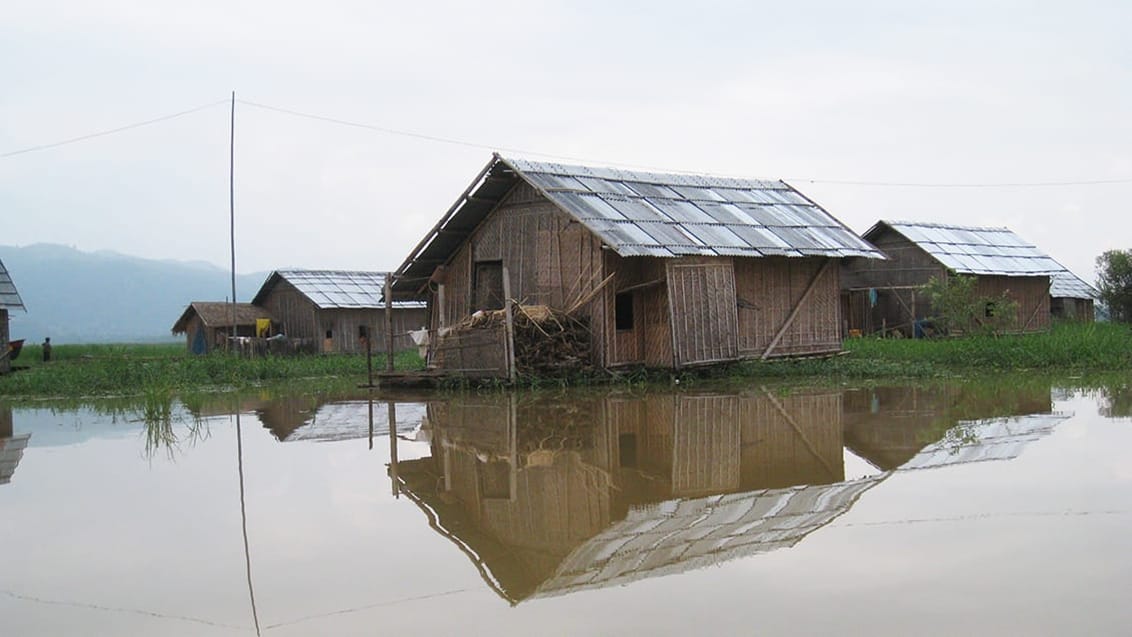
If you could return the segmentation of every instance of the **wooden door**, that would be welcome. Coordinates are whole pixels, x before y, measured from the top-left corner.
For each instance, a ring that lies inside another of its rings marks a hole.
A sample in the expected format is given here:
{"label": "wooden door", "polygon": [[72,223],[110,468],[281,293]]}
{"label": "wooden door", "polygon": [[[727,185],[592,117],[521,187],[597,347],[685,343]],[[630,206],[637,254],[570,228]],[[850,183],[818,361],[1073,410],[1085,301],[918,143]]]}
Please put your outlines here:
{"label": "wooden door", "polygon": [[674,361],[677,368],[690,365],[734,360],[738,359],[738,321],[734,271],[731,261],[691,264],[669,264],[667,273],[669,302],[672,321]]}

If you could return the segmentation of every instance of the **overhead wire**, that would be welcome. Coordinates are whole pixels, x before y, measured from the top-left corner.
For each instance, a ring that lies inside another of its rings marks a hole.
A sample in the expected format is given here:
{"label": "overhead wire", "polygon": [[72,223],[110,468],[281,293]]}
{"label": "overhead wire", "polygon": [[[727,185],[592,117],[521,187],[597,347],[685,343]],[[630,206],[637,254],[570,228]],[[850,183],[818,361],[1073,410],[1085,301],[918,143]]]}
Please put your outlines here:
{"label": "overhead wire", "polygon": [[174,113],[125,125],[115,128],[70,138],[55,142],[38,145],[4,153],[0,153],[0,158],[5,158],[32,152],[54,148],[99,137],[106,136],[188,115],[229,102],[229,100],[224,99]]}
{"label": "overhead wire", "polygon": [[[307,119],[387,134],[464,147],[584,163],[676,173],[698,174],[693,171],[605,160],[537,151],[515,147],[502,146],[361,122],[287,108],[244,99],[235,99],[238,103],[255,108]],[[1131,184],[1132,177],[1126,178],[1004,182],[912,182],[830,179],[811,177],[785,178],[786,182],[848,186],[902,188],[967,189],[1068,187]],[[52,148],[118,133],[184,116],[230,102],[227,98],[175,113],[137,122],[123,126],[46,144],[0,153],[0,159]],[[714,173],[719,176],[750,178],[745,176]]]}

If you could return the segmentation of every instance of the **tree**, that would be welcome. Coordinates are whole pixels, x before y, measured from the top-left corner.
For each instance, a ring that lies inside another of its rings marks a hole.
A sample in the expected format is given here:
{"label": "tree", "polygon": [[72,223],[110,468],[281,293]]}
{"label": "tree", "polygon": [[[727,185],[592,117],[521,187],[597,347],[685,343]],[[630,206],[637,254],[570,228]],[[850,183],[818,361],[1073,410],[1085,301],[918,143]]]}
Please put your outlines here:
{"label": "tree", "polygon": [[931,302],[934,314],[932,320],[940,330],[947,334],[972,333],[999,334],[1015,327],[1018,304],[1005,293],[994,297],[977,295],[977,277],[953,274],[940,280],[933,276],[921,289]]}
{"label": "tree", "polygon": [[1105,252],[1096,259],[1097,268],[1099,273],[1097,283],[1101,301],[1108,309],[1112,320],[1118,322],[1132,322],[1132,250],[1110,250]]}

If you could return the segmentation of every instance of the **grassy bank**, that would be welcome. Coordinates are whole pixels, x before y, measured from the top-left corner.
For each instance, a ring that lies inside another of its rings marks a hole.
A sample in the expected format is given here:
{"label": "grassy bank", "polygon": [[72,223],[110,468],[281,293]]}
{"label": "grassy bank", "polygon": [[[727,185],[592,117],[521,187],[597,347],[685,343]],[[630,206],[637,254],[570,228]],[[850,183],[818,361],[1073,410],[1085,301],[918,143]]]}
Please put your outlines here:
{"label": "grassy bank", "polygon": [[826,359],[742,363],[734,373],[744,376],[818,376],[852,378],[866,378],[971,376],[1028,371],[1075,374],[1112,372],[1132,370],[1132,326],[1107,323],[1081,324],[1058,322],[1048,333],[998,336],[976,335],[959,338],[924,339],[894,339],[860,338],[846,340],[844,355]]}
{"label": "grassy bank", "polygon": [[[15,366],[28,368],[0,377],[0,396],[35,396],[68,397],[116,394],[143,395],[194,390],[243,388],[270,382],[303,379],[350,378],[362,383],[367,377],[366,357],[361,355],[327,355],[284,357],[246,358],[220,353],[196,357],[186,353],[183,345],[60,345],[53,347],[53,361],[43,364],[40,346],[25,346]],[[414,350],[397,354],[394,363],[397,370],[420,369],[424,363]],[[375,372],[384,369],[385,357],[374,355],[373,362]]]}
{"label": "grassy bank", "polygon": [[[768,379],[861,380],[955,378],[1022,372],[1073,375],[1132,371],[1132,327],[1107,323],[1087,324],[1058,324],[1048,333],[1019,336],[974,336],[962,338],[925,340],[860,338],[846,341],[844,354],[833,358],[740,363],[732,366],[682,373],[679,377],[693,383],[696,379],[725,377],[736,382]],[[366,379],[366,360],[360,355],[277,357],[248,359],[225,355],[189,356],[181,345],[156,345],[116,345],[56,346],[52,363],[42,364],[39,345],[27,346],[17,363],[29,368],[0,378],[0,397],[72,397],[98,395],[158,395],[255,386],[270,383],[301,380],[306,387],[319,380],[357,383]],[[611,375],[558,379],[523,379],[522,387],[538,387],[618,383],[671,383],[671,372],[622,371]],[[416,352],[402,352],[395,360],[396,370],[422,369],[423,362]],[[374,356],[374,370],[384,369],[384,356]]]}

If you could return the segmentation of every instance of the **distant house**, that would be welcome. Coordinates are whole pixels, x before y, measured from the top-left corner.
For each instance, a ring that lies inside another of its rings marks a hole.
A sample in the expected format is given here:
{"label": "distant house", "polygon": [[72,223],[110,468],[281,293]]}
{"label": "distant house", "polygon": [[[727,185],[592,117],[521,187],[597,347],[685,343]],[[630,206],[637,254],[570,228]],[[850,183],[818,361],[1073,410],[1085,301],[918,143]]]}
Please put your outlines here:
{"label": "distant house", "polygon": [[4,264],[0,260],[0,374],[9,372],[11,368],[11,363],[9,351],[9,310],[26,310],[22,300]]}
{"label": "distant house", "polygon": [[[749,358],[833,353],[841,350],[838,262],[845,257],[882,258],[881,253],[787,183],[678,174],[661,174],[534,162],[495,155],[465,192],[399,268],[394,284],[395,294],[409,298],[428,298],[433,335],[459,324],[477,311],[503,308],[504,288],[510,287],[510,298],[526,305],[545,305],[589,322],[593,364],[608,368],[630,365],[676,368]],[[477,344],[445,337],[433,339],[433,362],[441,369],[497,375],[506,368],[506,342],[490,337]]]}
{"label": "distant house", "polygon": [[[278,321],[281,331],[290,338],[313,339],[321,352],[356,353],[365,352],[367,338],[375,352],[383,351],[385,347],[385,305],[384,294],[385,274],[380,272],[293,269],[275,271],[268,278],[253,299],[252,303],[268,310]],[[416,347],[408,332],[427,326],[427,310],[423,302],[395,301],[393,305],[394,348],[399,351]]]}
{"label": "distant house", "polygon": [[1099,293],[1095,288],[1079,278],[1070,271],[1066,269],[1052,275],[1050,291],[1050,307],[1052,316],[1063,319],[1090,322],[1095,321],[1095,301],[1099,299]]}
{"label": "distant house", "polygon": [[[862,236],[885,253],[889,260],[847,259],[842,267],[843,301],[848,329],[867,334],[896,330],[908,336],[916,335],[918,326],[933,315],[933,309],[920,289],[931,279],[943,280],[954,274],[976,276],[976,295],[989,298],[1004,295],[1018,304],[1015,322],[1010,331],[1033,332],[1048,329],[1050,325],[1050,276],[1065,269],[1061,265],[1007,228],[985,228],[921,222],[879,221]],[[993,306],[985,310],[993,314]]]}
{"label": "distant house", "polygon": [[271,314],[265,309],[249,303],[239,303],[195,301],[189,304],[171,329],[174,335],[185,334],[188,351],[195,354],[205,354],[217,349],[224,350],[227,336],[251,337],[256,336],[257,321],[271,320]]}

